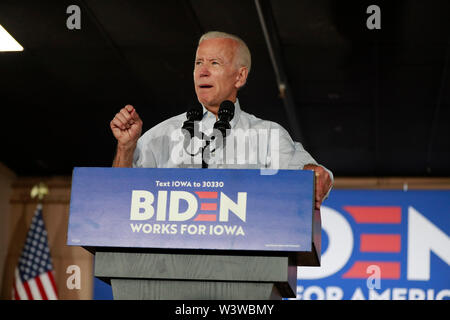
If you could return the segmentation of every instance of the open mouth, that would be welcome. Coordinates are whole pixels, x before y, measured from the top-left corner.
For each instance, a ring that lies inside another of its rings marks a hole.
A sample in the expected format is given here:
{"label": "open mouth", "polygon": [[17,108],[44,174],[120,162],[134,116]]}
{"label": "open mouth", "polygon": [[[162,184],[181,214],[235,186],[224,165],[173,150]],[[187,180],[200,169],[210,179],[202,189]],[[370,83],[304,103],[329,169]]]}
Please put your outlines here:
{"label": "open mouth", "polygon": [[210,85],[199,85],[199,87],[203,89],[211,88],[214,86]]}

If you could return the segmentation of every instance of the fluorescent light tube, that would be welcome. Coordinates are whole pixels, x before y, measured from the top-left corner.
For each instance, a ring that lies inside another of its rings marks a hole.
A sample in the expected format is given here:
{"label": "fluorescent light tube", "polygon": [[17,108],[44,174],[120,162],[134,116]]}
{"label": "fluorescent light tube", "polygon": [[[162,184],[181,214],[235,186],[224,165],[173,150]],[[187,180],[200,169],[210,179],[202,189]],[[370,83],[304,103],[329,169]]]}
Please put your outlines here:
{"label": "fluorescent light tube", "polygon": [[15,51],[22,51],[24,50],[22,46],[1,26],[3,25],[0,25],[0,52]]}

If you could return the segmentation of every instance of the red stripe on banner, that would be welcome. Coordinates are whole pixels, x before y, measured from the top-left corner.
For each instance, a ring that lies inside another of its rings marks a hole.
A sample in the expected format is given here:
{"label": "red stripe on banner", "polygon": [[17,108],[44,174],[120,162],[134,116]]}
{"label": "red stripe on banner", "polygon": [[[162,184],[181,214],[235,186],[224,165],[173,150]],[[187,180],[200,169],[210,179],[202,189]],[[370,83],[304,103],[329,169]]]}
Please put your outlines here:
{"label": "red stripe on banner", "polygon": [[397,253],[401,251],[401,236],[397,234],[388,235],[376,234],[362,234],[360,238],[360,252],[380,252],[393,253]]}
{"label": "red stripe on banner", "polygon": [[35,281],[36,283],[42,298],[42,300],[48,300],[48,299],[45,288],[44,288],[39,276],[38,275],[35,279]]}
{"label": "red stripe on banner", "polygon": [[400,279],[400,262],[374,262],[362,261],[358,261],[353,264],[353,266],[341,277],[346,278],[351,278],[366,279],[373,274],[373,271],[368,270],[369,267],[374,266],[380,268],[380,279]]}
{"label": "red stripe on banner", "polygon": [[57,293],[57,289],[55,281],[53,276],[53,272],[52,271],[48,271],[50,272],[47,272],[48,278],[49,278],[51,283],[56,297],[58,297]]}
{"label": "red stripe on banner", "polygon": [[16,285],[14,282],[13,287],[13,300],[20,300],[20,298],[18,294]]}
{"label": "red stripe on banner", "polygon": [[27,281],[26,280],[23,284],[23,286],[25,290],[28,300],[34,300],[34,298],[32,294]]}
{"label": "red stripe on banner", "polygon": [[372,207],[352,206],[344,206],[344,209],[349,212],[354,219],[357,223],[380,224],[401,224],[401,207],[378,207],[370,206]]}
{"label": "red stripe on banner", "polygon": [[198,195],[199,198],[204,199],[217,199],[218,196],[218,192],[210,192],[206,191],[200,192],[202,191],[196,191],[198,192],[194,192]]}
{"label": "red stripe on banner", "polygon": [[213,211],[217,210],[217,203],[201,203],[201,205],[200,210],[209,211]]}
{"label": "red stripe on banner", "polygon": [[216,221],[217,218],[216,215],[212,214],[200,214],[193,220],[196,221]]}

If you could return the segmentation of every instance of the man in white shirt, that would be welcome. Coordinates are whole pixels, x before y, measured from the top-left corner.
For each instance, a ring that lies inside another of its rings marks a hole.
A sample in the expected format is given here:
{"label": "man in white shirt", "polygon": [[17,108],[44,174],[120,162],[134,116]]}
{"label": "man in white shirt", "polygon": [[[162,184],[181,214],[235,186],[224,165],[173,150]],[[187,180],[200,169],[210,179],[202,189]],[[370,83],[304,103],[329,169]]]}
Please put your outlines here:
{"label": "man in white shirt", "polygon": [[[246,168],[273,169],[304,169],[314,170],[316,175],[316,205],[318,209],[331,190],[333,178],[332,172],[320,165],[306,152],[300,143],[293,141],[286,130],[277,123],[260,119],[243,111],[237,98],[238,90],[245,85],[251,66],[251,57],[247,46],[239,37],[221,32],[208,32],[200,38],[196,54],[194,72],[194,84],[197,97],[203,108],[203,116],[199,123],[199,130],[207,136],[212,135],[213,125],[217,120],[220,104],[227,99],[235,104],[235,115],[230,121],[230,135],[226,137],[226,147],[213,149],[208,160],[208,168]],[[155,126],[142,135],[142,121],[134,107],[128,104],[118,112],[110,124],[112,132],[117,140],[117,149],[113,167],[197,167],[193,155],[185,150],[183,133],[181,129],[186,118],[186,113],[170,118]]]}

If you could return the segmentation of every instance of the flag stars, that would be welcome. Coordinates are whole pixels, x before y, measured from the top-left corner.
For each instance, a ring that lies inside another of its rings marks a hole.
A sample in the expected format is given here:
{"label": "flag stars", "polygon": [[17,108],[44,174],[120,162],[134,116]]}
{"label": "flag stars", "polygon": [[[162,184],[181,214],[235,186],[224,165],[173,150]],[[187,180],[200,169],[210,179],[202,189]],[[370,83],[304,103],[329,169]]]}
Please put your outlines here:
{"label": "flag stars", "polygon": [[28,280],[53,269],[48,245],[47,234],[44,223],[42,219],[42,215],[40,211],[36,211],[31,223],[20,259],[19,260],[18,269],[20,276],[24,281],[28,281]]}

